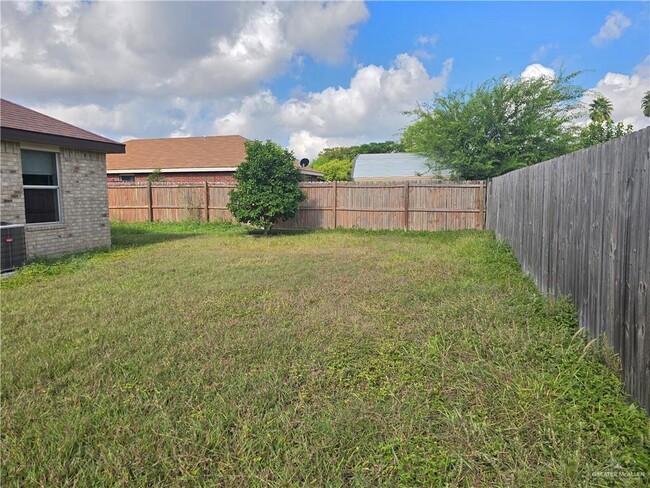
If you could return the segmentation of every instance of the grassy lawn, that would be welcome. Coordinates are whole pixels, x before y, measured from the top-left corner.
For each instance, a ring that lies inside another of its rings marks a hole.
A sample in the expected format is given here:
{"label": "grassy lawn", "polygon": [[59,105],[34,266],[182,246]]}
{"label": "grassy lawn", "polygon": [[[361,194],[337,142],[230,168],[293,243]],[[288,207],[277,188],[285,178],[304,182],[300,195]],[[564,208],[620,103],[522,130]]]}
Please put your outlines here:
{"label": "grassy lawn", "polygon": [[[545,300],[519,270],[514,257],[487,232],[470,231],[430,233],[327,231],[256,238],[235,226],[149,225],[114,225],[114,249],[35,265],[2,282],[2,486],[578,486],[645,485],[650,475],[649,423],[643,412],[626,402],[621,384],[611,367],[616,359],[597,343],[587,343],[577,331],[573,309],[566,302]],[[647,478],[594,476],[595,472],[612,471],[619,465],[628,473],[644,473]]]}

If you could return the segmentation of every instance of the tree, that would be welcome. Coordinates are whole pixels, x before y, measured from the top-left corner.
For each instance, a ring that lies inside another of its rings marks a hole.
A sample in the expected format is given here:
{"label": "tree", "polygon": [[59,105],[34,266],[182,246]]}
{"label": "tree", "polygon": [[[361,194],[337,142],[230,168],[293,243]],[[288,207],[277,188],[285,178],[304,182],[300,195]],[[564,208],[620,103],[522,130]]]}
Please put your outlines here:
{"label": "tree", "polygon": [[611,119],[601,123],[597,123],[593,121],[580,132],[580,139],[581,147],[584,148],[590,147],[597,144],[603,143],[630,133],[634,130],[632,125],[629,123],[626,127],[622,122],[614,123]]}
{"label": "tree", "polygon": [[622,122],[615,123],[611,116],[613,109],[612,103],[605,96],[598,94],[590,105],[589,113],[591,121],[588,126],[584,127],[580,133],[580,144],[582,148],[586,148],[598,144],[620,137],[633,131],[633,126],[629,125],[625,126]]}
{"label": "tree", "polygon": [[404,131],[402,142],[408,150],[428,157],[430,169],[434,171],[444,168],[451,169],[455,177],[467,179],[483,179],[496,176],[568,153],[577,148],[577,129],[572,123],[580,116],[579,101],[585,90],[572,83],[578,72],[566,76],[562,74],[555,78],[513,79],[505,77],[489,80],[473,91],[462,90],[435,97],[431,103],[419,106],[410,113],[416,117],[415,122]]}
{"label": "tree", "polygon": [[644,116],[649,117],[650,117],[650,90],[646,91],[642,100],[642,107]]}
{"label": "tree", "polygon": [[590,119],[594,122],[599,124],[604,122],[611,121],[612,117],[611,118],[613,107],[611,101],[602,95],[598,94],[595,99],[591,102],[589,110]]}
{"label": "tree", "polygon": [[292,153],[282,148],[277,144],[269,140],[264,143],[257,140],[245,142],[246,158],[244,162],[240,164],[235,173],[237,184],[236,188],[231,191],[228,208],[238,222],[250,224],[262,228],[265,236],[278,220],[286,220],[295,216],[305,195],[299,187],[302,177],[299,169],[294,166],[295,157]]}
{"label": "tree", "polygon": [[152,171],[147,177],[147,181],[151,183],[160,182],[164,181],[166,179],[165,178],[160,168],[157,168]]}
{"label": "tree", "polygon": [[367,143],[355,146],[326,148],[322,150],[312,164],[313,168],[324,173],[326,181],[347,181],[351,180],[353,161],[360,154],[392,153],[405,151],[404,146],[400,143],[391,141]]}
{"label": "tree", "polygon": [[358,154],[363,154],[393,153],[406,151],[402,143],[391,141],[373,142],[355,146],[326,148],[321,151],[312,165],[314,167],[327,161],[335,159],[352,161]]}
{"label": "tree", "polygon": [[319,165],[318,171],[322,171],[325,181],[348,181],[351,179],[352,169],[352,162],[347,160],[336,159],[332,159]]}

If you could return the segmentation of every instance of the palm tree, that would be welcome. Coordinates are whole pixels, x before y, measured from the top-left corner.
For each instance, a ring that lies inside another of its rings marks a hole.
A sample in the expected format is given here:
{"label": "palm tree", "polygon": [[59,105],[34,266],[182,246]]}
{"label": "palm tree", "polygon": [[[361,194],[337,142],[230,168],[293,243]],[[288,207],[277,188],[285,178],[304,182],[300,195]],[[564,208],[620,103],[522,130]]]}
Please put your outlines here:
{"label": "palm tree", "polygon": [[642,100],[642,107],[644,116],[649,117],[650,117],[650,90],[646,91]]}
{"label": "palm tree", "polygon": [[591,102],[589,112],[590,117],[593,122],[600,124],[606,121],[611,121],[612,119],[611,115],[613,108],[611,101],[602,95],[598,94],[595,99]]}

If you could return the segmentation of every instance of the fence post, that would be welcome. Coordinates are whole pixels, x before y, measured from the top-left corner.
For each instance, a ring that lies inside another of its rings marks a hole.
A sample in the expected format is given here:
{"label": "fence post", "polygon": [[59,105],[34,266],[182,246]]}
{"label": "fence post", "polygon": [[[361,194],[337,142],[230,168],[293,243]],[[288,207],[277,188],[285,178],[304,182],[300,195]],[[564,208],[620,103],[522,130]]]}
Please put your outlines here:
{"label": "fence post", "polygon": [[205,184],[205,216],[206,222],[209,222],[209,189],[208,182],[206,179]]}
{"label": "fence post", "polygon": [[476,206],[478,211],[477,216],[476,223],[476,227],[480,229],[485,229],[485,213],[486,205],[485,207],[486,189],[486,184],[485,180],[481,180],[477,189],[476,200]]}
{"label": "fence post", "polygon": [[333,210],[333,228],[336,229],[337,227],[337,180],[333,181],[333,206],[332,204]]}
{"label": "fence post", "polygon": [[151,222],[153,221],[153,213],[152,192],[152,186],[151,181],[147,181],[147,193],[148,215],[148,221]]}
{"label": "fence post", "polygon": [[410,184],[407,180],[404,185],[404,230],[409,231],[409,202]]}
{"label": "fence post", "polygon": [[488,196],[487,189],[487,185],[489,184],[489,180],[483,180],[482,187],[483,194],[482,197],[481,202],[483,207],[482,210],[482,228],[484,229],[486,228],[487,218],[487,200]]}

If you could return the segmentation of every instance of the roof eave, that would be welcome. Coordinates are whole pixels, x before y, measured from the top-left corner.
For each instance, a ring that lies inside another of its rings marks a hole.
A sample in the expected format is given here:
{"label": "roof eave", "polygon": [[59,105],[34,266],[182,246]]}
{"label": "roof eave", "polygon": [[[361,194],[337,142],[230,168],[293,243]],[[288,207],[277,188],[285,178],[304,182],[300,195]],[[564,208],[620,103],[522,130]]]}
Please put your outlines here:
{"label": "roof eave", "polygon": [[117,142],[107,142],[82,139],[46,133],[29,131],[4,127],[0,127],[0,140],[10,140],[18,142],[26,142],[53,145],[70,148],[102,153],[125,153],[126,149],[125,145]]}
{"label": "roof eave", "polygon": [[311,176],[315,176],[322,177],[324,174],[321,172],[314,170],[310,170],[300,169],[300,172],[305,175]]}
{"label": "roof eave", "polygon": [[152,172],[158,170],[162,173],[200,173],[223,172],[233,172],[237,170],[237,167],[198,167],[180,168],[182,167],[174,168],[116,168],[112,167],[107,169],[107,174],[143,174]]}

